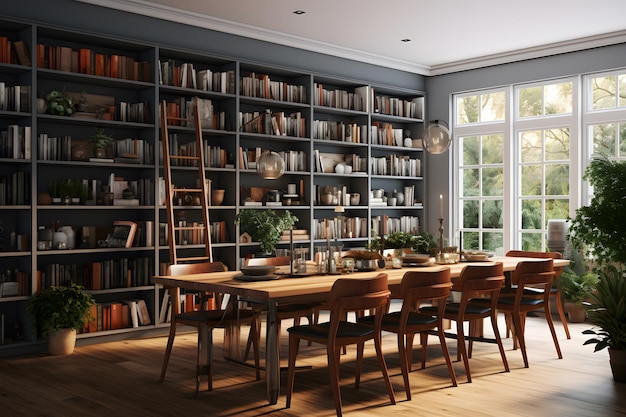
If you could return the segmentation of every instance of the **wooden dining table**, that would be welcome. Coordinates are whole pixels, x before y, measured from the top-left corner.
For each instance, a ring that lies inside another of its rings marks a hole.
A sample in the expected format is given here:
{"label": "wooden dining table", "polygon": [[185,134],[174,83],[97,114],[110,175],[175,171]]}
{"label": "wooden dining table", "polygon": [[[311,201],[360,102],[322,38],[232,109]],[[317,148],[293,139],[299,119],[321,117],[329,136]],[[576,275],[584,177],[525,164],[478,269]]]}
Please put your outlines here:
{"label": "wooden dining table", "polygon": [[[388,285],[392,291],[400,285],[402,278],[407,271],[414,270],[427,271],[442,267],[440,265],[432,265],[347,273],[336,275],[314,275],[302,277],[288,277],[276,279],[256,281],[243,281],[235,278],[242,273],[238,271],[219,272],[174,276],[153,276],[152,282],[161,285],[170,292],[172,303],[172,313],[176,314],[180,311],[179,290],[220,293],[230,295],[227,308],[236,311],[239,301],[245,299],[264,304],[267,308],[266,329],[266,360],[265,364],[267,395],[270,404],[276,404],[279,394],[280,381],[279,336],[277,314],[277,305],[282,304],[317,302],[326,300],[335,281],[339,278],[344,278],[357,280],[374,276],[382,272],[388,274]],[[241,361],[241,352],[239,338],[240,333],[239,328],[225,328],[224,342],[225,356],[228,360]],[[536,258],[510,257],[491,257],[489,262],[502,262],[505,273],[513,271],[518,263],[524,261],[541,261]],[[470,264],[479,264],[484,262],[460,262],[460,263],[444,265],[450,269],[452,279],[458,278],[463,268]],[[569,264],[567,259],[554,260],[555,269],[559,269]],[[206,353],[201,356],[207,358]]]}

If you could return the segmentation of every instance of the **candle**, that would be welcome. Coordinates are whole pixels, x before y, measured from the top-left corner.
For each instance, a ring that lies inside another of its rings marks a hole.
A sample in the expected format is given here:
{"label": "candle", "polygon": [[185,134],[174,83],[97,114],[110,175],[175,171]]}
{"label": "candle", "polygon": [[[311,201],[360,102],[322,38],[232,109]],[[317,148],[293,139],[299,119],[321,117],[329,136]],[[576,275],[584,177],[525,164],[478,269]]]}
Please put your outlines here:
{"label": "candle", "polygon": [[440,194],[440,218],[444,219],[443,215],[444,211],[443,213],[443,196],[444,195]]}

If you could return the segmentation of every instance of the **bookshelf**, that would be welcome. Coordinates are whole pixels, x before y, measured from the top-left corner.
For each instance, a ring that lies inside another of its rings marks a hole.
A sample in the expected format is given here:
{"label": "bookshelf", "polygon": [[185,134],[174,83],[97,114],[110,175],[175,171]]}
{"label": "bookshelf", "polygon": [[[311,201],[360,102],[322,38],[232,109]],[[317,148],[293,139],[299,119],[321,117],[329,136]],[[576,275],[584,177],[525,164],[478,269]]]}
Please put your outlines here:
{"label": "bookshelf", "polygon": [[[164,233],[167,215],[163,204],[161,139],[157,109],[161,100],[184,116],[193,97],[203,100],[203,137],[206,175],[212,190],[224,190],[223,200],[209,205],[214,258],[225,263],[231,269],[238,269],[244,256],[259,253],[258,243],[242,240],[234,219],[240,209],[290,211],[298,217],[297,228],[303,232],[294,245],[312,254],[330,238],[347,248],[361,248],[379,232],[418,227],[423,222],[424,152],[417,141],[424,129],[424,93],[272,65],[210,55],[196,51],[23,22],[1,20],[0,41],[23,42],[31,62],[0,60],[0,84],[20,91],[20,107],[1,107],[0,118],[1,143],[17,146],[9,151],[4,144],[0,150],[0,192],[4,183],[12,185],[0,203],[0,270],[3,281],[18,282],[18,293],[0,297],[0,313],[4,319],[4,343],[0,345],[0,357],[43,348],[26,309],[31,294],[41,287],[71,279],[85,285],[105,312],[111,304],[144,301],[150,317],[149,324],[110,329],[94,326],[79,335],[78,342],[103,341],[167,329],[163,289],[150,283],[149,276],[163,272],[170,259]],[[131,248],[109,248],[100,245],[116,219],[138,223],[137,237]],[[287,163],[286,174],[277,180],[264,180],[256,174],[255,161],[262,152],[270,150],[282,154]],[[54,90],[68,94],[80,107],[72,117],[48,113],[41,99]],[[71,226],[76,235],[74,249],[41,246],[53,224]],[[83,191],[76,204],[50,204],[55,181],[75,181]],[[172,126],[169,145],[188,153],[195,138],[193,126]],[[90,138],[100,128],[115,140],[106,155],[96,158]],[[184,187],[196,187],[193,166],[174,166]],[[176,199],[177,211],[189,208],[187,222],[194,222],[194,199],[181,193]],[[404,203],[383,206],[373,195],[379,189],[389,199],[395,190],[404,196]],[[205,251],[202,242],[192,237],[185,249],[191,255]],[[277,189],[283,198],[269,206],[264,202],[266,193]],[[277,248],[287,250],[290,242],[282,239]],[[337,205],[343,206],[343,213],[334,212]]]}

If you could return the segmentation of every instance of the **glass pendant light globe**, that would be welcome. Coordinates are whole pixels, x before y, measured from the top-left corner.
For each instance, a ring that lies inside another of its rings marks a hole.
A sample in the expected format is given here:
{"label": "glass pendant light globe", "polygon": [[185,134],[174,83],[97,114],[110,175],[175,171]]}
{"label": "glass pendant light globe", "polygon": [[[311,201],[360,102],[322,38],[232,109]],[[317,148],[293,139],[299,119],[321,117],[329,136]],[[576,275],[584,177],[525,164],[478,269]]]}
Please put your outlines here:
{"label": "glass pendant light globe", "polygon": [[276,179],[281,177],[284,173],[285,169],[285,165],[284,161],[278,153],[271,151],[262,154],[257,162],[257,172],[262,178],[267,179]]}
{"label": "glass pendant light globe", "polygon": [[424,136],[424,146],[427,151],[432,154],[440,154],[446,151],[449,147],[451,143],[448,127],[446,122],[439,120],[435,120],[430,122]]}

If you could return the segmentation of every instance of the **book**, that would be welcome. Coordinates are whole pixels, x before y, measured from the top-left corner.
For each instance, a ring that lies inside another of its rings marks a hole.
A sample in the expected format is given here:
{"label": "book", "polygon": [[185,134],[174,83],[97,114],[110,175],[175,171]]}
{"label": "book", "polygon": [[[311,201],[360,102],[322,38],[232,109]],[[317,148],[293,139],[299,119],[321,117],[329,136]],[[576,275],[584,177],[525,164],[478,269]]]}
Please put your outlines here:
{"label": "book", "polygon": [[162,301],[160,310],[159,311],[159,323],[163,323],[168,322],[170,321],[170,317],[167,315],[169,311],[170,300],[170,296],[169,291],[165,290],[164,293]]}
{"label": "book", "polygon": [[140,300],[136,300],[137,309],[137,313],[139,320],[139,324],[142,325],[150,325],[151,323],[150,315],[149,314],[146,303],[143,299],[138,299]]}

